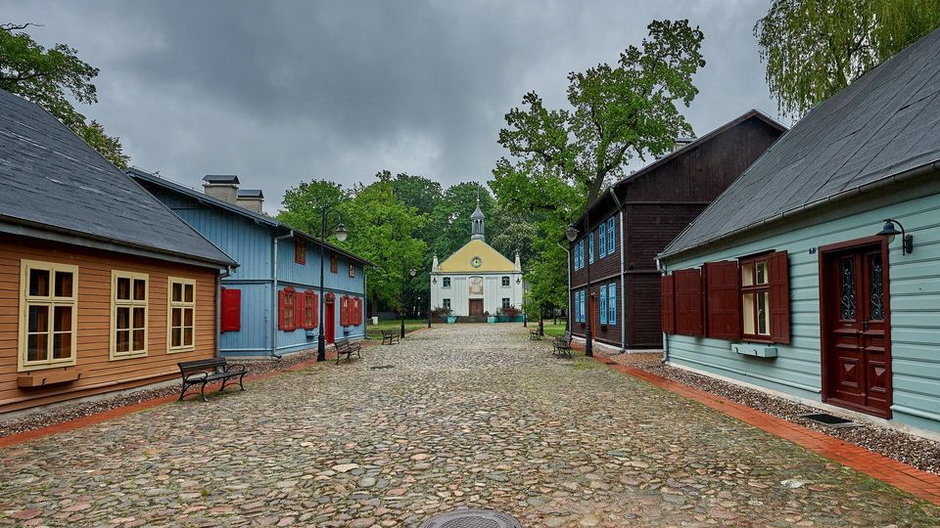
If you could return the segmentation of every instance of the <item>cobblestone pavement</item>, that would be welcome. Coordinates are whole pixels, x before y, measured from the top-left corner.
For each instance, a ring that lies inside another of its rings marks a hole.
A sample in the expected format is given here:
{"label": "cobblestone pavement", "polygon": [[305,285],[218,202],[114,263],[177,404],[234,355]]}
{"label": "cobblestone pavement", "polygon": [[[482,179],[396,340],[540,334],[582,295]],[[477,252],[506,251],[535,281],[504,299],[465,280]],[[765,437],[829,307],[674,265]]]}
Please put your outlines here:
{"label": "cobblestone pavement", "polygon": [[337,366],[325,364],[252,383],[246,391],[163,406],[108,422],[0,450],[0,526],[223,526],[414,527],[433,514],[459,507],[486,507],[511,513],[526,527],[610,527],[801,526],[940,527],[940,509],[707,408],[612,371],[595,361],[551,359],[549,341],[534,342],[516,325],[450,325],[412,335],[399,345],[365,348],[362,360]]}

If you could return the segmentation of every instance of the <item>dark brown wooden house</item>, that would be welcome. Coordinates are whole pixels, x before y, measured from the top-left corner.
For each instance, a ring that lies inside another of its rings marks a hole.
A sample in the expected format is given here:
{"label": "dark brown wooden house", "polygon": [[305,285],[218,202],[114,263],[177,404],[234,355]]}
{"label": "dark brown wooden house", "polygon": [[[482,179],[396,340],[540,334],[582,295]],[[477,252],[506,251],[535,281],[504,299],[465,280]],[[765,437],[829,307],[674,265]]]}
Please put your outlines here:
{"label": "dark brown wooden house", "polygon": [[[570,245],[570,315],[572,334],[584,338],[590,317],[595,340],[625,350],[662,349],[662,330],[660,326],[660,282],[656,256],[747,168],[769,148],[787,128],[758,111],[752,110],[696,140],[679,140],[674,151],[617,182],[592,204],[589,210],[573,223],[582,235]],[[590,268],[590,287],[586,284]]]}

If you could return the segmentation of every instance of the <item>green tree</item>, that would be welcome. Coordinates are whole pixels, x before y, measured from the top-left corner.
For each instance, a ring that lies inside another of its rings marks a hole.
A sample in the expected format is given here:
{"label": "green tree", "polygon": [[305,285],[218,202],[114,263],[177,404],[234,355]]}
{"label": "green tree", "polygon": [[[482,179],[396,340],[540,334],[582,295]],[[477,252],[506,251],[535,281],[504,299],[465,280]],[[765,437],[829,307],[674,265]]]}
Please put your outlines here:
{"label": "green tree", "polygon": [[90,82],[100,71],[79,59],[76,50],[64,44],[57,44],[48,50],[34,41],[24,30],[33,24],[0,24],[0,88],[23,97],[42,106],[119,168],[126,168],[128,159],[123,153],[119,138],[107,136],[101,124],[95,121],[86,124],[84,115],[78,112],[69,100],[69,95],[79,103],[90,104],[97,102],[96,87]]}
{"label": "green tree", "polygon": [[446,189],[441,200],[431,213],[425,232],[432,253],[443,259],[456,251],[470,240],[471,230],[470,216],[477,206],[477,199],[486,218],[485,229],[488,239],[502,230],[495,213],[496,203],[486,186],[477,182],[462,182]]}
{"label": "green tree", "polygon": [[394,176],[388,170],[384,170],[375,175],[380,182],[387,182],[391,185],[393,194],[397,197],[400,202],[407,206],[412,207],[421,214],[430,214],[442,199],[443,195],[440,183],[431,180],[421,176],[400,173]]}
{"label": "green tree", "polygon": [[546,310],[557,307],[567,307],[567,254],[562,241],[565,228],[572,218],[577,215],[585,199],[585,190],[583,186],[572,185],[557,171],[546,171],[539,167],[530,168],[526,163],[513,164],[501,158],[493,172],[494,179],[490,183],[498,200],[500,208],[513,211],[518,220],[526,225],[532,252],[523,259],[523,268],[528,289],[524,304],[527,314],[533,319]]}
{"label": "green tree", "polygon": [[312,180],[308,182],[302,182],[296,187],[292,187],[286,191],[282,200],[282,208],[276,217],[281,221],[299,230],[318,235],[321,227],[322,211],[326,207],[332,209],[350,200],[350,194],[340,184],[326,180]]}
{"label": "green tree", "polygon": [[395,197],[390,183],[380,181],[370,185],[356,189],[354,197],[339,206],[345,220],[349,236],[342,246],[376,264],[378,269],[369,271],[368,291],[370,306],[384,306],[399,310],[406,307],[407,300],[404,294],[407,284],[413,280],[408,273],[411,268],[419,268],[427,252],[427,243],[411,235],[425,225],[426,218],[414,209],[403,204]]}
{"label": "green tree", "polygon": [[798,118],[817,104],[838,92],[860,76],[922,37],[940,25],[940,0],[774,0],[765,16],[756,23],[754,30],[760,50],[760,57],[766,64],[766,79],[772,96],[777,99],[779,111]]}
{"label": "green tree", "polygon": [[643,40],[641,47],[629,46],[620,56],[619,62],[614,66],[603,63],[580,73],[570,73],[567,97],[571,109],[550,110],[544,107],[542,100],[534,91],[523,96],[523,108],[514,108],[505,116],[508,126],[499,132],[499,142],[514,156],[529,162],[529,168],[563,177],[573,185],[583,185],[587,190],[587,198],[590,203],[598,196],[609,177],[622,176],[624,168],[634,156],[643,159],[646,153],[658,155],[672,148],[677,135],[692,135],[692,130],[675,105],[680,102],[688,106],[698,92],[691,78],[705,64],[700,51],[703,34],[699,29],[690,27],[687,20],[673,21],[654,21],[648,26],[649,37]]}

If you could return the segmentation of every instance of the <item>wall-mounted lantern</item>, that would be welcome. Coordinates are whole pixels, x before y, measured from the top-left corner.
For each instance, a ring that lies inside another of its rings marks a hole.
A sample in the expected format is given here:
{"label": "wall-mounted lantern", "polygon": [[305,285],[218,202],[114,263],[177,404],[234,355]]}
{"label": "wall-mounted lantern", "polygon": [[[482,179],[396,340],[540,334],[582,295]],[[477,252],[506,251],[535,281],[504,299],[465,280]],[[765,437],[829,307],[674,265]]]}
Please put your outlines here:
{"label": "wall-mounted lantern", "polygon": [[[899,221],[892,219],[885,219],[882,230],[878,234],[878,236],[886,237],[888,245],[890,245],[898,234],[900,234],[902,238],[902,254],[911,254],[913,249],[913,235],[906,234],[903,226]],[[900,232],[898,231],[897,227],[900,227]]]}

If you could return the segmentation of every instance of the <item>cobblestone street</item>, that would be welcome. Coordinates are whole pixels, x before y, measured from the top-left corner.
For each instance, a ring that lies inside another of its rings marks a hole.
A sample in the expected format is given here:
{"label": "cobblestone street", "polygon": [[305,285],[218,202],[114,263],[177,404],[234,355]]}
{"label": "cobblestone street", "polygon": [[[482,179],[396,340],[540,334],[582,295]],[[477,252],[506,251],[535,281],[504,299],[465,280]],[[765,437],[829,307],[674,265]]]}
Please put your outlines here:
{"label": "cobblestone street", "polygon": [[165,405],[94,426],[44,438],[1,450],[0,526],[222,526],[415,527],[435,513],[467,505],[500,510],[515,516],[525,527],[598,526],[612,527],[793,526],[940,527],[940,508],[709,409],[575,355],[574,361],[550,358],[550,340],[533,342],[519,325],[445,325],[411,335],[399,345],[365,347],[362,360],[336,366],[331,363],[250,383],[247,391]]}

